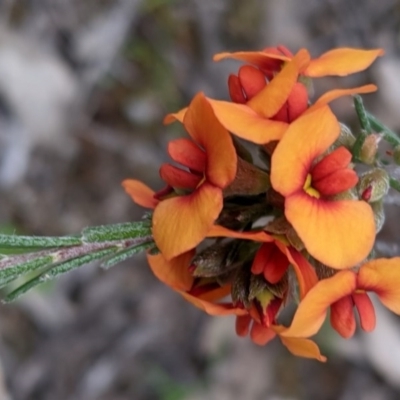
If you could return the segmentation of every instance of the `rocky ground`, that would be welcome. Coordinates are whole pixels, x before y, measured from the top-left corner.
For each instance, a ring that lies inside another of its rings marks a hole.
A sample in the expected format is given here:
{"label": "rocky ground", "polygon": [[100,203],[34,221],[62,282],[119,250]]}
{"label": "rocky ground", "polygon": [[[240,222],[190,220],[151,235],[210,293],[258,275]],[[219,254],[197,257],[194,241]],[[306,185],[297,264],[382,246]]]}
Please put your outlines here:
{"label": "rocky ground", "polygon": [[[135,206],[121,188],[120,183],[126,177],[136,177],[155,187],[159,187],[158,166],[164,160],[167,140],[182,134],[178,126],[164,127],[161,122],[165,113],[186,105],[193,94],[200,90],[220,98],[227,97],[226,76],[237,64],[230,62],[213,64],[211,55],[222,50],[256,49],[281,42],[294,50],[307,46],[314,56],[336,46],[383,47],[388,55],[368,72],[339,82],[331,79],[316,86],[317,93],[335,85],[356,85],[371,81],[381,86],[380,93],[364,97],[368,107],[394,129],[400,128],[399,49],[400,2],[396,0],[303,0],[249,0],[245,2],[238,0],[122,0],[118,1],[78,0],[0,1],[0,227],[3,231],[42,235],[60,235],[78,231],[89,225],[121,222],[140,218],[142,210]],[[351,341],[341,341],[328,330],[320,335],[319,341],[330,362],[323,364],[293,357],[277,342],[260,349],[248,340],[235,337],[232,319],[206,317],[156,280],[146,266],[144,257],[139,256],[108,271],[101,270],[95,265],[87,266],[29,294],[12,304],[0,306],[0,359],[3,377],[0,381],[0,400],[215,400],[370,400],[394,400],[400,397],[399,352],[400,325],[396,317],[379,313],[381,327],[376,334],[366,337],[360,334]],[[400,254],[396,240],[399,199],[394,194],[386,207],[392,222],[378,239],[381,252],[388,255]],[[354,120],[351,100],[345,99],[334,106],[343,120],[351,124]]]}

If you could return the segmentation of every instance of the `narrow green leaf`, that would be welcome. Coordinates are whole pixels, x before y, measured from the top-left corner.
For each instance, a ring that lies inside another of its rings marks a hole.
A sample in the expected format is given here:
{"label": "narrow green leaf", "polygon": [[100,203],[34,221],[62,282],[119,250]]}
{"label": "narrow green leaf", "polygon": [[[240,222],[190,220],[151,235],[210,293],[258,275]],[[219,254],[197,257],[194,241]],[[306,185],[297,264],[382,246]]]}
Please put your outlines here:
{"label": "narrow green leaf", "polygon": [[24,236],[14,235],[0,234],[0,247],[3,248],[36,248],[34,247],[43,248],[65,247],[72,246],[81,245],[82,241],[80,237],[74,236],[48,237],[44,237]]}
{"label": "narrow green leaf", "polygon": [[366,114],[371,125],[372,129],[378,133],[382,134],[383,138],[394,147],[400,145],[400,137],[393,131],[387,127],[382,123],[374,116],[368,112],[366,112]]}
{"label": "narrow green leaf", "polygon": [[368,135],[372,133],[372,131],[370,121],[368,117],[367,112],[363,104],[363,102],[361,96],[355,94],[354,99],[354,104],[356,112],[358,116],[361,127],[366,133]]}
{"label": "narrow green leaf", "polygon": [[15,300],[23,294],[38,285],[46,282],[53,279],[58,276],[65,273],[96,260],[101,259],[114,253],[117,251],[117,246],[112,248],[108,248],[94,253],[88,254],[63,262],[59,263],[54,266],[52,266],[44,271],[39,275],[26,282],[22,285],[18,287],[8,294],[2,302],[7,303]]}
{"label": "narrow green leaf", "polygon": [[108,269],[113,266],[129,258],[138,253],[154,247],[155,246],[154,242],[149,242],[138,246],[133,247],[120,251],[113,256],[109,258],[101,264],[101,268]]}
{"label": "narrow green leaf", "polygon": [[98,243],[108,241],[112,241],[130,239],[139,238],[143,237],[151,236],[151,231],[150,224],[146,221],[141,221],[139,222],[134,222],[124,223],[112,225],[106,225],[94,227],[90,227],[86,228],[82,231],[83,240],[88,243]]}
{"label": "narrow green leaf", "polygon": [[399,192],[400,192],[400,182],[397,180],[391,177],[390,176],[389,181],[390,187]]}
{"label": "narrow green leaf", "polygon": [[90,254],[83,255],[67,261],[59,263],[44,274],[42,278],[42,282],[52,279],[61,274],[63,274],[81,266],[89,263],[96,260],[101,259],[107,256],[111,255],[119,249],[116,247],[104,249]]}
{"label": "narrow green leaf", "polygon": [[[47,256],[43,256],[27,262],[21,263],[17,265],[0,270],[0,281],[11,279],[12,280],[17,278],[27,273],[32,272],[54,262],[53,256],[49,255]],[[13,277],[13,279],[10,278]]]}
{"label": "narrow green leaf", "polygon": [[352,153],[353,157],[357,160],[361,160],[360,159],[361,150],[366,139],[368,135],[367,134],[363,129],[360,134],[357,136],[356,141],[353,146],[352,149]]}

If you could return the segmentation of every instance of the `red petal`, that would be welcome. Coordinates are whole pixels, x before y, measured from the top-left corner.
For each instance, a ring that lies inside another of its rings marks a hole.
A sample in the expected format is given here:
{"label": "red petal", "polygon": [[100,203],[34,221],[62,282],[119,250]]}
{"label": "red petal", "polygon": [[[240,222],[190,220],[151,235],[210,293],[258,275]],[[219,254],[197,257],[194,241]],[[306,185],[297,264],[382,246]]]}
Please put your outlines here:
{"label": "red petal", "polygon": [[348,295],[335,302],[331,305],[331,310],[330,321],[332,326],[341,336],[345,338],[349,338],[353,336],[356,328],[356,323],[354,315],[353,306],[353,301],[351,295]]}
{"label": "red petal", "polygon": [[236,103],[243,104],[245,104],[247,100],[243,93],[243,90],[238,76],[231,74],[230,74],[228,78],[228,87],[230,96],[232,101]]}
{"label": "red petal", "polygon": [[202,173],[205,171],[206,161],[206,156],[205,152],[198,147],[194,142],[188,139],[183,138],[171,141],[168,145],[168,152],[172,159],[182,165],[192,170]]}
{"label": "red petal", "polygon": [[334,172],[320,180],[316,181],[312,180],[312,187],[315,189],[324,197],[332,196],[343,192],[352,188],[357,184],[358,180],[358,176],[354,170],[348,169],[342,169]]}
{"label": "red petal", "polygon": [[241,316],[237,316],[235,326],[236,334],[241,337],[244,337],[248,335],[250,328],[251,319],[250,315],[245,315]]}
{"label": "red petal", "polygon": [[350,163],[352,158],[352,154],[345,147],[341,146],[326,156],[312,167],[311,172],[312,178],[312,182],[317,181],[329,175],[333,172],[337,170],[347,168]]}
{"label": "red petal", "polygon": [[376,325],[376,317],[374,307],[367,293],[359,293],[355,292],[352,296],[360,318],[360,323],[363,330],[367,332],[370,332],[374,330]]}
{"label": "red petal", "polygon": [[266,85],[266,79],[264,74],[258,69],[254,67],[249,65],[245,65],[240,68],[238,76],[242,87],[246,95],[248,100],[252,99],[255,95],[259,93]]}
{"label": "red petal", "polygon": [[162,164],[159,172],[162,179],[171,186],[175,188],[194,189],[198,186],[202,179],[202,177],[181,169],[169,164]]}
{"label": "red petal", "polygon": [[268,327],[264,327],[264,326],[254,321],[251,329],[250,336],[253,342],[258,345],[262,346],[266,344],[273,339],[276,335],[276,334],[273,330]]}

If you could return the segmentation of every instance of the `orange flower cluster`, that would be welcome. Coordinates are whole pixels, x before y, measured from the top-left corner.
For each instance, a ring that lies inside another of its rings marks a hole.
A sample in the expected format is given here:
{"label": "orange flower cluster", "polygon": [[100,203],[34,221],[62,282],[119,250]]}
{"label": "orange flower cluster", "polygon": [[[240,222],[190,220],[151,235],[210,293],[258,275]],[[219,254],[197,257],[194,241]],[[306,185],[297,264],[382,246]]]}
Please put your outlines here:
{"label": "orange flower cluster", "polygon": [[[341,96],[376,91],[375,85],[331,90],[311,104],[308,92],[311,79],[330,75],[343,76],[364,70],[383,54],[382,50],[335,49],[313,60],[304,48],[294,55],[283,46],[255,52],[222,53],[215,56],[216,61],[231,57],[244,62],[237,74],[229,76],[228,84],[231,101],[214,100],[199,92],[187,108],[166,117],[165,122],[181,121],[190,137],[174,140],[168,145],[168,152],[175,165],[163,164],[159,172],[167,187],[156,193],[138,180],[123,181],[124,188],[137,204],[152,209],[152,231],[159,253],[147,255],[150,266],[156,276],[196,306],[211,315],[236,314],[236,331],[241,337],[249,334],[254,342],[261,345],[278,336],[283,344],[294,354],[324,361],[318,347],[309,337],[317,333],[324,321],[329,307],[332,327],[344,337],[351,337],[355,330],[354,307],[358,312],[362,329],[369,331],[375,327],[375,313],[367,292],[374,292],[389,309],[400,314],[400,258],[374,260],[370,258],[377,231],[381,226],[376,209],[385,193],[375,193],[387,176],[378,169],[374,169],[360,177],[354,168],[355,158],[353,152],[354,141],[344,140],[346,128],[340,124],[328,103]],[[289,327],[278,322],[280,313],[290,301],[299,304]],[[246,141],[257,145],[259,154],[257,163],[246,146]]]}

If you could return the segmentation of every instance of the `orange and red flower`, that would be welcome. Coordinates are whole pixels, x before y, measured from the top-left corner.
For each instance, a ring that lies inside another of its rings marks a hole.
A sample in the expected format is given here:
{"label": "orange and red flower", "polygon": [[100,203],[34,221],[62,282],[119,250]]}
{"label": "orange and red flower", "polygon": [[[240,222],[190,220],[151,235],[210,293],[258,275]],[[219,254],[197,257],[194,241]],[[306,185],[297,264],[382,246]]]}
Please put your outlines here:
{"label": "orange and red flower", "polygon": [[303,242],[308,252],[319,261],[334,268],[348,268],[362,261],[371,251],[375,237],[375,229],[373,213],[371,207],[363,201],[341,200],[333,200],[333,196],[354,187],[358,180],[356,173],[348,167],[352,155],[344,148],[340,148],[316,162],[336,140],[340,132],[339,123],[328,106],[321,106],[312,112],[308,112],[292,123],[273,153],[271,169],[271,181],[273,188],[285,198],[285,215]]}
{"label": "orange and red flower", "polygon": [[161,167],[160,174],[170,187],[188,190],[188,194],[180,196],[173,194],[160,201],[151,197],[152,191],[140,182],[129,180],[124,181],[123,185],[126,190],[139,205],[155,208],[152,221],[152,227],[154,239],[158,247],[168,260],[195,247],[205,236],[217,218],[223,206],[223,189],[229,185],[234,179],[236,174],[237,162],[236,152],[230,134],[219,122],[204,95],[200,93],[192,101],[183,120],[183,124],[193,141],[186,139],[179,139],[171,142],[168,151],[172,159],[182,165],[185,169],[166,164]]}
{"label": "orange and red flower", "polygon": [[[327,52],[316,58],[309,60],[311,61],[300,70],[301,74],[311,78],[317,78],[327,76],[345,76],[362,71],[369,67],[376,59],[384,54],[383,49],[377,49],[367,50],[351,48],[338,48]],[[279,46],[275,48],[270,47],[260,51],[222,52],[215,55],[213,60],[218,61],[228,58],[231,58],[249,63],[256,66],[262,71],[271,76],[278,71],[282,64],[289,61],[293,58],[293,54],[284,46]]]}
{"label": "orange and red flower", "polygon": [[316,334],[324,322],[329,306],[331,310],[331,324],[343,337],[351,337],[354,333],[356,323],[352,308],[356,307],[360,318],[361,327],[368,332],[375,328],[375,314],[373,306],[366,292],[374,292],[383,304],[396,314],[400,314],[400,289],[399,285],[400,277],[400,257],[390,259],[376,259],[368,262],[361,266],[358,273],[350,270],[340,271],[332,277],[320,281],[317,285],[313,287],[299,305],[291,325],[283,334],[292,337],[308,337]]}

